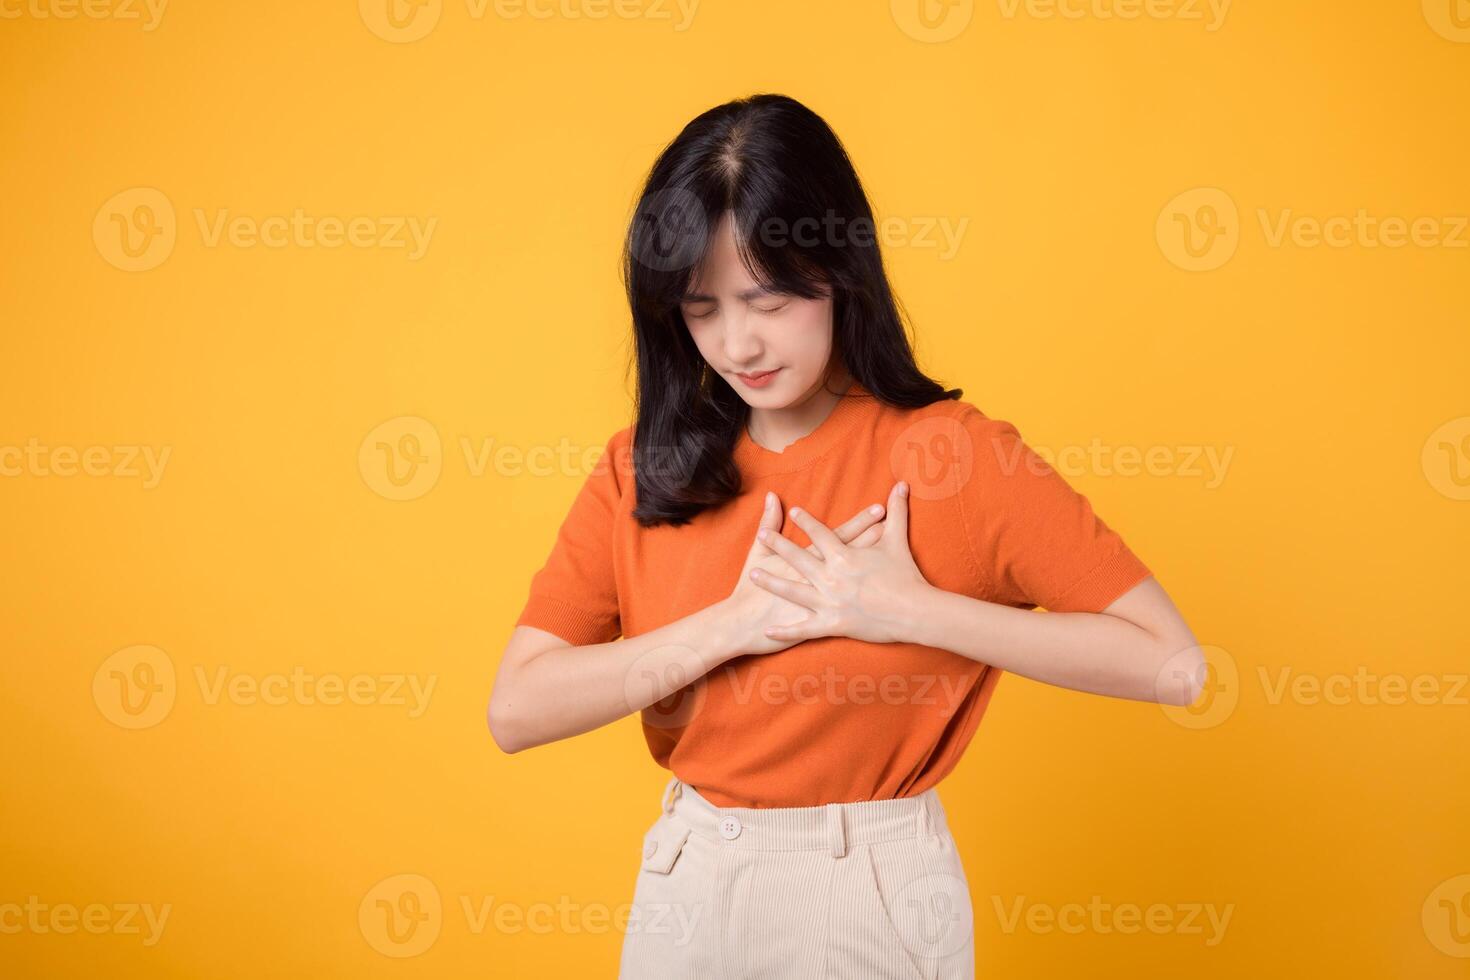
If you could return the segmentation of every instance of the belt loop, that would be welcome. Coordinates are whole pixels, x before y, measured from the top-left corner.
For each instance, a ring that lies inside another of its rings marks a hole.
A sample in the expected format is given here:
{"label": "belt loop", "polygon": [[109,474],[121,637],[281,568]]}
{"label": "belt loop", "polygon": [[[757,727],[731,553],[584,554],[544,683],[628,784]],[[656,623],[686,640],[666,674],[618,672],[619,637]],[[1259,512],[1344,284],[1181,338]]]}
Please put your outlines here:
{"label": "belt loop", "polygon": [[675,804],[682,794],[682,783],[677,777],[673,777],[666,786],[661,804],[663,811],[667,814],[673,814]]}
{"label": "belt loop", "polygon": [[828,835],[832,856],[836,858],[844,857],[846,851],[846,837],[843,824],[843,808],[841,803],[828,803],[826,807],[826,811]]}
{"label": "belt loop", "polygon": [[921,795],[921,806],[917,809],[916,816],[917,825],[916,829],[918,836],[925,837],[935,835],[935,823],[933,810],[934,800],[934,792],[932,788]]}

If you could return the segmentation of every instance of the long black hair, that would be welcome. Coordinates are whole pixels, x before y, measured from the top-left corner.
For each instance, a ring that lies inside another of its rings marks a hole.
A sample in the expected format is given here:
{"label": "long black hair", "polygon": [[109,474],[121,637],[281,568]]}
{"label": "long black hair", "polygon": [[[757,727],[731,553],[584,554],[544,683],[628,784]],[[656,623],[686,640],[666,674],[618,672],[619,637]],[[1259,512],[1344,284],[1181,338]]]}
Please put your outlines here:
{"label": "long black hair", "polygon": [[623,248],[622,272],[632,315],[637,381],[633,446],[636,504],[633,515],[642,526],[683,525],[698,513],[741,494],[741,478],[731,454],[749,417],[749,406],[704,359],[686,328],[680,305],[725,213],[730,212],[738,254],[755,281],[766,290],[814,299],[831,292],[833,304],[833,352],[854,379],[883,403],[917,408],[964,392],[946,388],[919,371],[884,269],[871,208],[847,152],[826,122],[800,102],[780,94],[759,94],[711,108],[690,121],[655,161],[644,184]]}

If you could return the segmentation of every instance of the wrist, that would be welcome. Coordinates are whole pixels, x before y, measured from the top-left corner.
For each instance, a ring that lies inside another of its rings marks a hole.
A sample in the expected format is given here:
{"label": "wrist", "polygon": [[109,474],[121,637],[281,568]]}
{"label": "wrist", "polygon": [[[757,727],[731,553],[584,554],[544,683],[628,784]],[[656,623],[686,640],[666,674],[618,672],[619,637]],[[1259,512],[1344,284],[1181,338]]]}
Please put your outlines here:
{"label": "wrist", "polygon": [[730,599],[726,598],[713,603],[701,612],[702,620],[698,625],[700,637],[699,649],[703,651],[708,662],[709,669],[713,669],[743,654],[736,625],[736,613]]}
{"label": "wrist", "polygon": [[919,645],[933,645],[933,627],[935,623],[937,601],[942,591],[926,581],[920,581],[906,593],[895,621],[895,631],[898,635],[894,641]]}

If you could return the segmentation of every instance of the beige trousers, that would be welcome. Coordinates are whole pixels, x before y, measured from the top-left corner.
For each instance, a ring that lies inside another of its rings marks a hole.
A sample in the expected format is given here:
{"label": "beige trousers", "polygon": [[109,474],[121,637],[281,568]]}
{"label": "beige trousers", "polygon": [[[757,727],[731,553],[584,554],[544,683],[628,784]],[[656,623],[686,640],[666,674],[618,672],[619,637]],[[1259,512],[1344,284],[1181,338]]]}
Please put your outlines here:
{"label": "beige trousers", "polygon": [[675,777],[665,789],[663,811],[647,833],[622,950],[620,980],[971,980],[974,976],[973,916],[966,876],[935,789],[911,798],[792,808],[718,808]]}

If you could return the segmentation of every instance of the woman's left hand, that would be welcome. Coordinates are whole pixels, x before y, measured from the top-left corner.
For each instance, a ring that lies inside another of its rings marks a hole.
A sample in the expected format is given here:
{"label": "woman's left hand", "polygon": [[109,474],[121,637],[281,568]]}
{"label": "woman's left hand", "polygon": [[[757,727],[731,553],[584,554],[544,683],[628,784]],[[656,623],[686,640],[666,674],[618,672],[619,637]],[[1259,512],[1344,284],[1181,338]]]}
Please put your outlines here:
{"label": "woman's left hand", "polygon": [[900,480],[891,491],[881,539],[871,547],[856,548],[842,542],[833,531],[801,508],[791,508],[791,519],[806,533],[820,553],[819,557],[777,532],[766,529],[760,539],[807,581],[795,581],[758,568],[751,571],[751,579],[762,588],[810,610],[807,619],[789,625],[768,627],[765,631],[771,638],[796,642],[826,636],[844,636],[876,643],[903,642],[910,631],[912,612],[924,592],[932,588],[914,562],[908,543],[907,484]]}

